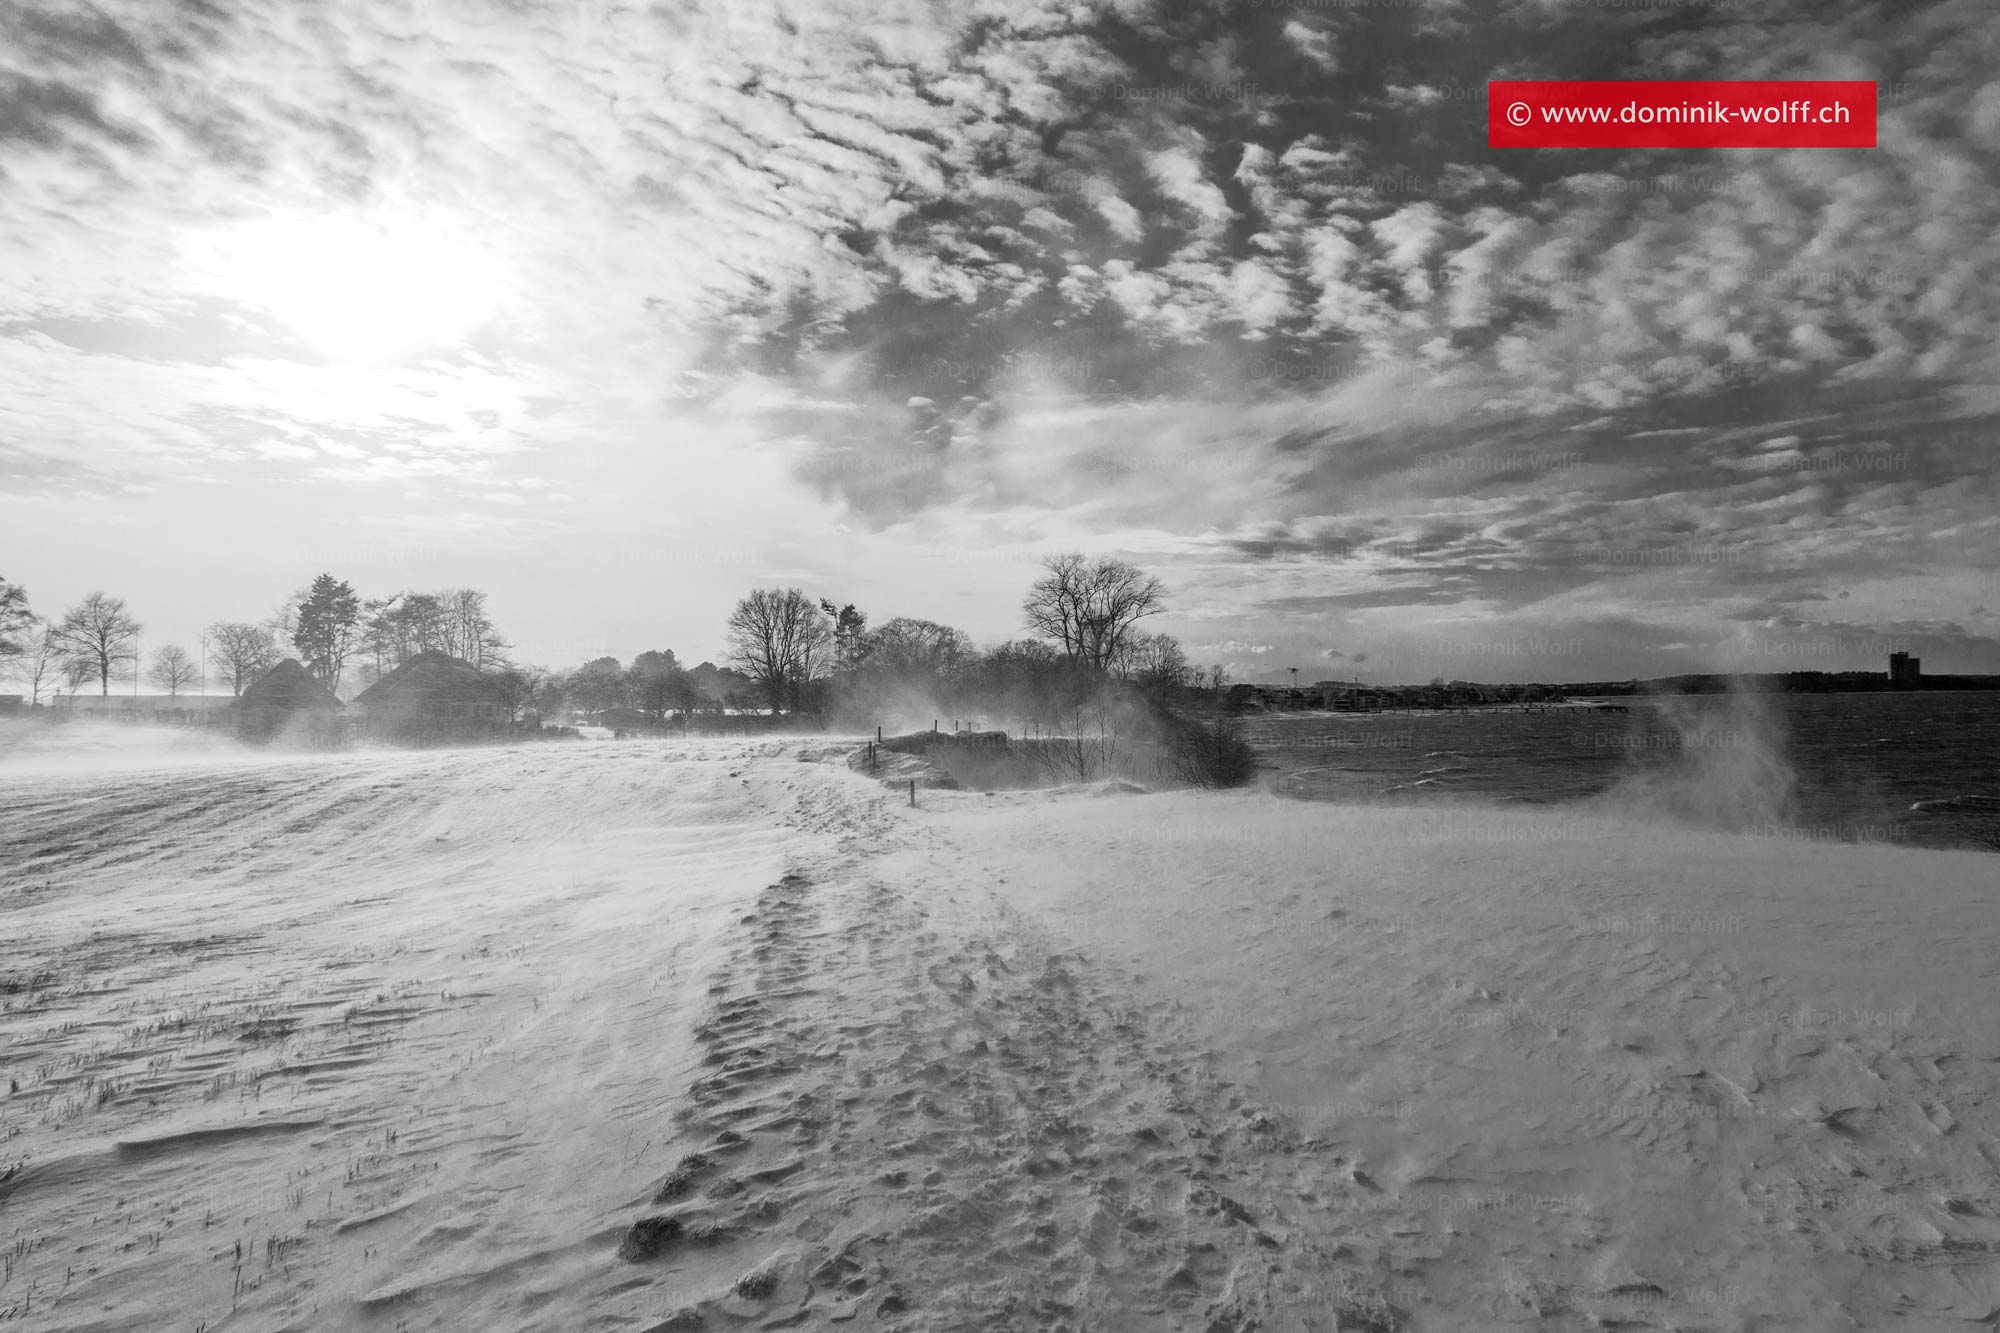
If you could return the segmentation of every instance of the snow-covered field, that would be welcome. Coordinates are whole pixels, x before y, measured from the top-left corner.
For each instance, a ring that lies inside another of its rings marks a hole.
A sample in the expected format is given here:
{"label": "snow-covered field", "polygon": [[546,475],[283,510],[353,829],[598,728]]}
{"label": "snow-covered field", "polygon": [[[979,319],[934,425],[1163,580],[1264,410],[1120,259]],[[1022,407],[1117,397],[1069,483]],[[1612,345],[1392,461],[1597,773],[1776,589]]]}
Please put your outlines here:
{"label": "snow-covered field", "polygon": [[1992,857],[1697,834],[1626,819],[1286,803],[1251,794],[1158,794],[890,792],[791,741],[719,740],[275,759],[229,753],[11,753],[0,779],[0,1328],[67,1330],[546,1330],[899,1325],[911,1329],[1968,1329],[2000,1319],[1996,861]]}

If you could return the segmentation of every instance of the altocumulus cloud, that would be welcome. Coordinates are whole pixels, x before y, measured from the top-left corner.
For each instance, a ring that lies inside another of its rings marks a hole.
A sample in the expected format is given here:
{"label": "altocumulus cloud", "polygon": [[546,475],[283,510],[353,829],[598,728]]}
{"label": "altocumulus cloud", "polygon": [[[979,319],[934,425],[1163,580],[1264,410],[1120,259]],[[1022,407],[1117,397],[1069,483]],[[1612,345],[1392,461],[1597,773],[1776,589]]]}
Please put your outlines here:
{"label": "altocumulus cloud", "polygon": [[[1751,7],[1431,6],[684,4],[418,2],[150,4],[37,4],[0,53],[0,356],[16,389],[0,397],[0,477],[57,493],[257,468],[322,482],[425,484],[513,509],[528,476],[555,477],[536,505],[619,496],[600,458],[654,456],[714,482],[788,475],[798,512],[876,532],[1007,530],[1026,542],[1093,537],[1157,561],[1235,644],[1358,643],[1399,614],[1606,615],[1711,627],[1749,603],[1847,595],[1853,615],[1918,617],[1981,643],[1970,579],[2000,548],[1982,433],[1994,423],[1996,188],[1989,14],[1977,0],[1930,4],[1907,16],[1786,0]],[[1714,156],[1490,154],[1476,91],[1490,77],[1646,77],[1874,77],[1888,84],[1877,151],[1731,153],[1722,183]],[[1896,470],[1812,465],[1883,441],[1909,452]],[[1606,554],[1671,548],[1727,555],[1652,561]]]}

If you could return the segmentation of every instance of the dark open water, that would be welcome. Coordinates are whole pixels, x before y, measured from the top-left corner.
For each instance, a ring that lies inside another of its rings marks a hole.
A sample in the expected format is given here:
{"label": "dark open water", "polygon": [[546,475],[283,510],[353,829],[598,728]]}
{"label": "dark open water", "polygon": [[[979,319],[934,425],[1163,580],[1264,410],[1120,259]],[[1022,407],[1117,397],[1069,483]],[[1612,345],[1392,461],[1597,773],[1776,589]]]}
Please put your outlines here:
{"label": "dark open water", "polygon": [[1462,798],[1547,805],[1579,804],[1654,811],[1707,827],[1762,831],[1788,837],[2000,850],[2000,692],[1684,696],[1628,701],[1630,712],[1317,714],[1247,719],[1246,736],[1276,771],[1280,791],[1305,799],[1410,801]]}

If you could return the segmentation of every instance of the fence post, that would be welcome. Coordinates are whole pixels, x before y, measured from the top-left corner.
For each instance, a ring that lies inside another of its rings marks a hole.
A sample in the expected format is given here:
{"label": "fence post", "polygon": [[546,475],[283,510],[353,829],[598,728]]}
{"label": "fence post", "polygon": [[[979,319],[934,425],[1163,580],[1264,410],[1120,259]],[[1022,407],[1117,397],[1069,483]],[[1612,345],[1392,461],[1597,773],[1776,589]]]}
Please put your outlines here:
{"label": "fence post", "polygon": [[878,743],[882,741],[882,728],[879,724],[877,728],[876,742]]}
{"label": "fence post", "polygon": [[916,805],[915,793],[916,789],[914,778],[909,783],[909,803],[913,809]]}

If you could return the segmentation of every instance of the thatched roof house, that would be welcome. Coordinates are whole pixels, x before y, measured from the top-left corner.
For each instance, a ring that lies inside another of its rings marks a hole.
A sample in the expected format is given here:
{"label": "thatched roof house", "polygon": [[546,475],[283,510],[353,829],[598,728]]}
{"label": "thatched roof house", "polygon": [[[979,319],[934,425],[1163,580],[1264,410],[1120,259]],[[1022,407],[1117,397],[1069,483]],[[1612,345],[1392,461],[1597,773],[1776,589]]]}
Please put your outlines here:
{"label": "thatched roof house", "polygon": [[307,741],[320,741],[336,726],[342,703],[295,659],[287,658],[273,667],[244,690],[237,702],[236,717],[238,735],[247,740],[265,741],[286,733]]}
{"label": "thatched roof house", "polygon": [[354,703],[363,722],[371,731],[417,738],[438,738],[484,733],[506,728],[513,719],[513,693],[502,683],[466,661],[439,651],[428,651],[411,658],[356,697]]}

